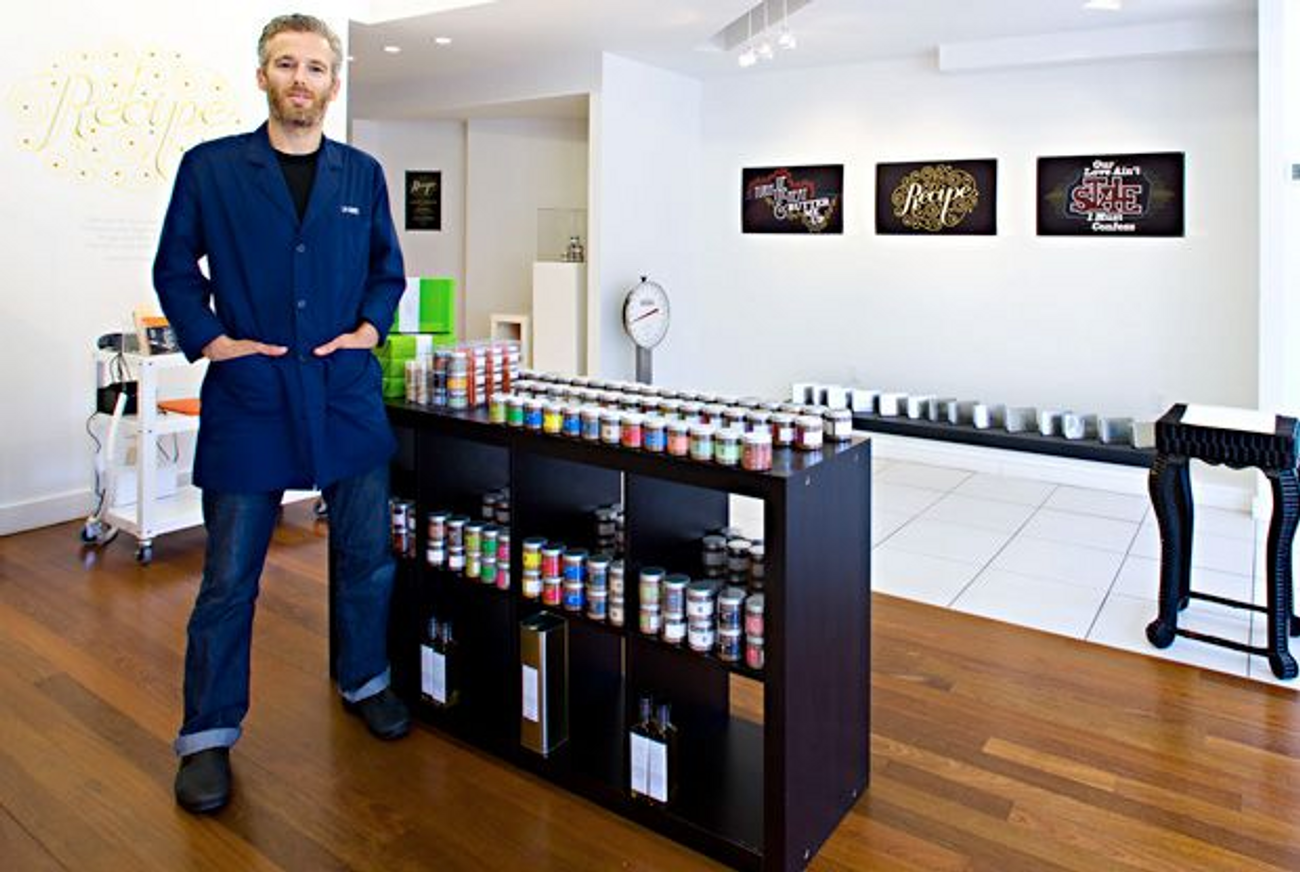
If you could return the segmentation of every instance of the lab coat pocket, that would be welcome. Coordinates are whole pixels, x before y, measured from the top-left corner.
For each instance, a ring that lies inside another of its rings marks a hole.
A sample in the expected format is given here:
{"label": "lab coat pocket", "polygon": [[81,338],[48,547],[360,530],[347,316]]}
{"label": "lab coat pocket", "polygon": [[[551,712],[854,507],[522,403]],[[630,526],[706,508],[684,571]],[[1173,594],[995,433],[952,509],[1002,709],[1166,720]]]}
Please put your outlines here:
{"label": "lab coat pocket", "polygon": [[219,390],[213,399],[234,411],[258,415],[274,414],[283,410],[279,375],[271,359],[260,353],[211,363],[208,376]]}
{"label": "lab coat pocket", "polygon": [[381,385],[375,377],[379,369],[377,360],[369,349],[340,349],[331,354],[326,360],[326,379],[328,394],[332,402],[357,396],[364,396],[372,392],[379,392]]}

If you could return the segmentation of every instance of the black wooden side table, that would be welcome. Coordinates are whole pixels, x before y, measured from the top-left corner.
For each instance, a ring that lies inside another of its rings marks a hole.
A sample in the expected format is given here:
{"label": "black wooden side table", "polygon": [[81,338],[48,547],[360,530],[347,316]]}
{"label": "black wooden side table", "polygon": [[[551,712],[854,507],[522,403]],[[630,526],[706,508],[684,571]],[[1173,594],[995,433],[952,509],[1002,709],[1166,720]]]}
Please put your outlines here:
{"label": "black wooden side table", "polygon": [[[1156,422],[1156,457],[1149,475],[1149,491],[1161,532],[1161,561],[1158,617],[1145,629],[1150,642],[1158,648],[1167,648],[1177,635],[1266,657],[1274,674],[1282,680],[1297,677],[1297,662],[1289,651],[1289,636],[1300,635],[1300,621],[1293,612],[1292,544],[1300,515],[1300,486],[1297,479],[1297,419],[1274,415],[1271,433],[1258,414],[1176,404]],[[1272,488],[1273,506],[1267,541],[1267,607],[1193,591],[1190,584],[1193,531],[1193,510],[1189,468],[1191,458],[1236,469],[1257,467],[1266,475]],[[1176,627],[1178,614],[1193,598],[1268,614],[1268,645],[1260,647]]]}

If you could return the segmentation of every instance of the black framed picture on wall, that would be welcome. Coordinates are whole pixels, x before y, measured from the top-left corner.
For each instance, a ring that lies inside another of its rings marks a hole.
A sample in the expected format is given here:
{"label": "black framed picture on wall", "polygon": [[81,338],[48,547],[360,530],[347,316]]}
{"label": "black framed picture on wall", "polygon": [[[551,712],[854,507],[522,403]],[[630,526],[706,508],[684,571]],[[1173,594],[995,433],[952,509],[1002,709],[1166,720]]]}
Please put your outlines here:
{"label": "black framed picture on wall", "polygon": [[1185,155],[1181,152],[1161,152],[1038,158],[1037,231],[1040,236],[1062,235],[1112,237],[1184,237],[1184,197]]}
{"label": "black framed picture on wall", "polygon": [[877,163],[876,184],[876,233],[888,235],[995,235],[997,231],[996,208],[997,161],[993,159],[892,163]]}
{"label": "black framed picture on wall", "polygon": [[441,231],[441,171],[405,171],[405,231]]}
{"label": "black framed picture on wall", "polygon": [[828,165],[742,168],[742,232],[768,234],[843,234],[843,165]]}

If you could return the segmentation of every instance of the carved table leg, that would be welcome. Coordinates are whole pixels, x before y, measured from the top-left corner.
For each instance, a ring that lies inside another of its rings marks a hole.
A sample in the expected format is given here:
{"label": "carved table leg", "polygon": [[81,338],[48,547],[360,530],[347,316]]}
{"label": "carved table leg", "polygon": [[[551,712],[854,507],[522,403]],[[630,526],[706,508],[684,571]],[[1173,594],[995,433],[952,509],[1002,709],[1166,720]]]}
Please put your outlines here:
{"label": "carved table leg", "polygon": [[1173,642],[1176,632],[1178,610],[1185,605],[1190,585],[1192,525],[1192,499],[1187,459],[1160,454],[1154,462],[1149,475],[1149,491],[1159,525],[1161,541],[1159,616],[1145,628],[1148,639],[1156,648],[1166,648]]}
{"label": "carved table leg", "polygon": [[1300,486],[1295,469],[1267,470],[1273,497],[1273,510],[1267,540],[1268,626],[1268,643],[1270,668],[1279,679],[1294,679],[1299,672],[1295,658],[1289,652],[1289,637],[1294,629],[1292,573],[1291,558],[1293,541],[1300,514]]}

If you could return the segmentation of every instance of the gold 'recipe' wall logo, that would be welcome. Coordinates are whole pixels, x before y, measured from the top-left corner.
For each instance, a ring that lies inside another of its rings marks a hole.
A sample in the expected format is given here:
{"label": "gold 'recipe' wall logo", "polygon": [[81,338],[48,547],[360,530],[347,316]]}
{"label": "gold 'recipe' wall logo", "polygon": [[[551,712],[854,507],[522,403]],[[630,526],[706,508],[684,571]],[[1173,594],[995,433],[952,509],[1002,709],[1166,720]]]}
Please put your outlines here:
{"label": "gold 'recipe' wall logo", "polygon": [[892,192],[891,201],[895,215],[909,228],[937,232],[959,225],[979,204],[979,190],[975,178],[964,170],[945,164],[921,167],[905,175]]}
{"label": "gold 'recipe' wall logo", "polygon": [[39,156],[47,168],[81,181],[106,183],[118,188],[146,188],[170,180],[185,149],[197,143],[233,131],[239,123],[227,83],[221,76],[188,63],[179,52],[148,49],[111,48],[99,51],[84,51],[51,63],[47,69],[11,88],[8,106],[17,123],[17,146]]}

